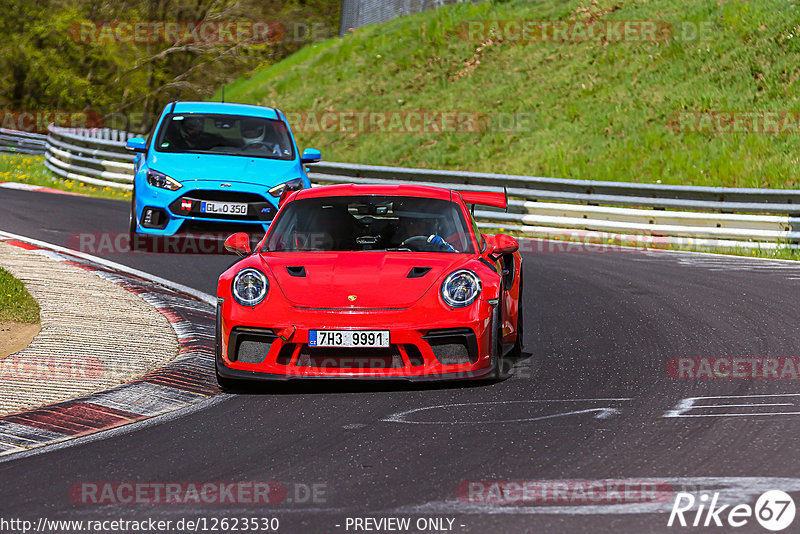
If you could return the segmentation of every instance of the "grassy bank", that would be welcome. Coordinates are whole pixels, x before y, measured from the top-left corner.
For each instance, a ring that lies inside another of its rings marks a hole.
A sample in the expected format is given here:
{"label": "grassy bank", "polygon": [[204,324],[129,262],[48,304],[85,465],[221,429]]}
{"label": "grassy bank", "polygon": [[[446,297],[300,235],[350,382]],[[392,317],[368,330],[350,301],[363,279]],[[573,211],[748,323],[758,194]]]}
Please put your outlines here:
{"label": "grassy bank", "polygon": [[[458,4],[358,30],[344,37],[322,42],[227,86],[225,100],[277,106],[288,112],[328,112],[375,111],[398,115],[415,110],[463,111],[487,118],[478,132],[423,133],[418,130],[383,133],[364,132],[350,126],[346,132],[324,133],[314,124],[295,124],[299,145],[320,147],[327,160],[561,177],[655,183],[796,188],[800,133],[789,125],[780,133],[714,133],[702,123],[680,120],[695,113],[718,118],[720,111],[765,112],[800,109],[800,34],[794,2],[771,0],[760,2],[729,1],[637,0],[547,0]],[[673,31],[654,40],[632,40],[521,42],[503,31],[468,33],[468,23],[481,20],[552,21],[599,24],[624,21],[652,21]]]}
{"label": "grassy bank", "polygon": [[20,281],[11,276],[7,271],[0,269],[0,322],[6,322],[11,321],[25,323],[38,323],[40,307],[28,292]]}
{"label": "grassy bank", "polygon": [[8,154],[0,156],[0,182],[17,182],[52,188],[92,196],[126,200],[130,200],[130,192],[106,187],[96,187],[73,180],[64,180],[57,177],[44,166],[44,156]]}

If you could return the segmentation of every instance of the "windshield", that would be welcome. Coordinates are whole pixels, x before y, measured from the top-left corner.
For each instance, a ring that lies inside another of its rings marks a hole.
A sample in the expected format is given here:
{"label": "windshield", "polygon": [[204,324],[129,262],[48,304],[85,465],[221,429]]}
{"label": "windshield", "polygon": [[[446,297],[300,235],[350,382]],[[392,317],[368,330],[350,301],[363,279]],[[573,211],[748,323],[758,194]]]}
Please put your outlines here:
{"label": "windshield", "polygon": [[356,197],[334,197],[303,199],[291,202],[273,223],[262,251],[363,251],[380,250],[417,252],[473,253],[471,238],[458,204],[447,200],[412,197],[382,196],[360,196]]}
{"label": "windshield", "polygon": [[216,114],[170,114],[164,119],[156,140],[155,150],[159,152],[184,153],[205,153],[289,160],[294,159],[294,147],[286,125],[283,121],[254,117]]}

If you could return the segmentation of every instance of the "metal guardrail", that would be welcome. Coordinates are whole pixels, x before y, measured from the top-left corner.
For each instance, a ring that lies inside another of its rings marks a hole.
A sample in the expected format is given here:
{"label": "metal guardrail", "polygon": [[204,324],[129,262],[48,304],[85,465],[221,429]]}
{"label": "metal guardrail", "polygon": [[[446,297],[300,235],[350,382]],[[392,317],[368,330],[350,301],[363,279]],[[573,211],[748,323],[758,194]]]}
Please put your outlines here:
{"label": "metal guardrail", "polygon": [[503,190],[503,186],[507,187],[509,196],[536,200],[660,208],[694,209],[707,211],[794,214],[800,215],[800,190],[758,189],[718,187],[684,186],[551,178],[515,175],[433,170],[321,162],[313,166],[317,177],[337,183],[343,179],[374,183],[378,181],[428,183],[432,185],[446,184],[466,189]]}
{"label": "metal guardrail", "polygon": [[49,125],[45,156],[45,166],[60,178],[74,180],[97,186],[131,190],[134,169],[133,162],[135,155],[124,148],[126,140],[139,134],[129,132],[104,128],[100,129],[85,129],[61,128]]}
{"label": "metal guardrail", "polygon": [[0,152],[22,154],[31,154],[36,155],[45,153],[46,135],[6,129],[0,127]]}
{"label": "metal guardrail", "polygon": [[[602,237],[624,235],[674,239],[675,244],[714,248],[796,246],[800,239],[800,190],[755,189],[664,185],[535,177],[513,175],[417,169],[321,162],[313,166],[312,180],[319,183],[375,183],[394,184],[410,182],[456,189],[506,190],[510,198],[508,213],[479,209],[475,213],[481,227],[517,231],[523,234],[546,237],[569,237],[578,232],[588,231],[602,233]],[[582,239],[592,238],[583,234]]]}
{"label": "metal guardrail", "polygon": [[[787,190],[683,186],[550,178],[514,175],[418,169],[325,162],[314,164],[310,176],[314,184],[345,183],[367,184],[382,183],[386,184],[415,183],[457,189],[507,191],[510,199],[508,212],[481,209],[474,213],[482,227],[495,230],[513,230],[526,235],[560,238],[587,232],[597,232],[600,240],[615,236],[668,240],[678,245],[688,244],[707,248],[800,246],[800,190]],[[133,155],[124,148],[127,139],[138,134],[113,130],[69,130],[50,126],[46,142],[45,165],[59,177],[101,186],[132,189]]]}

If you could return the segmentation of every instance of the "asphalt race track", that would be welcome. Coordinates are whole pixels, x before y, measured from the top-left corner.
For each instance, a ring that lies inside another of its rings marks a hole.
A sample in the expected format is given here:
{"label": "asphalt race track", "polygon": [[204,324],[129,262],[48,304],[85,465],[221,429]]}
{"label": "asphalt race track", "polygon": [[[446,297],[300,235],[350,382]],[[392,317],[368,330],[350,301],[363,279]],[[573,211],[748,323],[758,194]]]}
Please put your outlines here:
{"label": "asphalt race track", "polygon": [[[556,502],[544,503],[474,502],[461,491],[472,481],[649,481],[691,491],[721,491],[733,501],[751,504],[765,489],[780,489],[800,497],[800,381],[787,379],[672,379],[666,363],[676,357],[800,357],[800,265],[719,256],[625,251],[552,251],[545,245],[542,252],[525,253],[525,341],[528,357],[516,363],[515,376],[501,383],[424,386],[352,383],[270,384],[230,396],[188,414],[72,446],[0,462],[0,517],[67,519],[160,519],[244,517],[278,517],[281,532],[354,532],[353,517],[452,518],[452,532],[553,532],[632,533],[686,531],[730,532],[730,528],[667,528],[673,496],[661,503]],[[129,207],[123,202],[32,192],[0,189],[0,229],[64,246],[76,232],[126,232]],[[278,481],[287,488],[286,500],[273,505],[221,504],[93,504],[74,501],[69,489],[79,482],[209,482]],[[231,256],[164,254],[97,254],[104,257],[213,294],[217,275],[233,261]],[[753,518],[736,532],[766,532]]]}

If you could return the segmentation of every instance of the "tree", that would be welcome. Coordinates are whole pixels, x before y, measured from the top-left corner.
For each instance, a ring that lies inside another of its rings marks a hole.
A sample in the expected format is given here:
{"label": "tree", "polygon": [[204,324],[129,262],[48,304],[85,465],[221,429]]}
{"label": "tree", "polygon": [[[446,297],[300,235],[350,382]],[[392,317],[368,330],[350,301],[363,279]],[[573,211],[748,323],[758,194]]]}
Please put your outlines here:
{"label": "tree", "polygon": [[[252,71],[255,67],[280,60],[319,36],[319,28],[329,28],[328,35],[335,35],[339,13],[339,0],[292,0],[285,2],[262,0],[41,0],[35,3],[25,0],[0,0],[3,16],[0,23],[0,83],[0,106],[11,111],[38,110],[95,112],[105,117],[110,126],[146,132],[169,100],[206,99],[221,85]],[[269,24],[268,40],[248,38],[245,28]],[[205,38],[196,28],[218,29],[222,38]],[[152,29],[145,38],[128,30],[134,27]],[[167,34],[165,23],[179,23],[179,31]]]}

